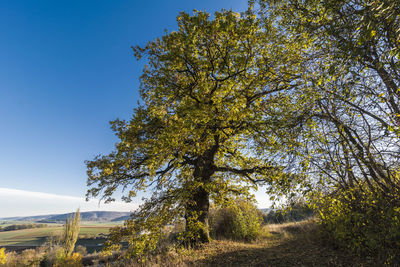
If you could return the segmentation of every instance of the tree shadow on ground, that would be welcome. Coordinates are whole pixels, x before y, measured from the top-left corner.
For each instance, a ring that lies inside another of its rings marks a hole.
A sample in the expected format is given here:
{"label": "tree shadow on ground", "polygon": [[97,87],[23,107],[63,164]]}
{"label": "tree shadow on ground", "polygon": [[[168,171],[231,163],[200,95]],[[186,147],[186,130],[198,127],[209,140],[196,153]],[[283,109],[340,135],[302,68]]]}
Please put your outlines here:
{"label": "tree shadow on ground", "polygon": [[224,252],[190,263],[189,266],[375,266],[377,265],[364,263],[361,258],[355,257],[348,252],[334,247],[324,240],[318,230],[314,229],[302,229],[302,227],[289,225],[291,226],[282,227],[279,231],[271,231],[271,238],[277,241],[271,244],[267,244],[256,247],[249,246]]}

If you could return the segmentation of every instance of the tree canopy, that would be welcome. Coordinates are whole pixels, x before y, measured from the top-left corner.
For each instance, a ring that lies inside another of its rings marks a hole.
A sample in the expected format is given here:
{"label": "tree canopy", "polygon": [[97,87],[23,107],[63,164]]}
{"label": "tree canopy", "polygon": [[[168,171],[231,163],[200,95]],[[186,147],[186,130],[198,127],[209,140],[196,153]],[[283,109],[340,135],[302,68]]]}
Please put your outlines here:
{"label": "tree canopy", "polygon": [[[112,127],[119,139],[114,152],[87,162],[90,189],[87,196],[101,196],[108,201],[113,201],[113,195],[121,186],[125,191],[124,200],[129,201],[139,192],[148,189],[152,194],[126,224],[124,228],[116,229],[110,243],[118,243],[121,236],[129,236],[136,252],[153,248],[163,225],[186,218],[185,240],[192,242],[208,242],[208,214],[210,202],[220,205],[229,202],[238,196],[251,198],[251,190],[267,184],[269,193],[289,197],[301,193],[310,199],[314,196],[332,196],[347,192],[335,203],[350,203],[349,214],[371,213],[369,202],[374,203],[374,210],[390,216],[378,217],[377,221],[389,220],[389,229],[395,229],[400,198],[399,172],[400,98],[400,7],[396,0],[340,0],[308,1],[290,0],[250,1],[250,9],[242,14],[226,11],[217,12],[212,19],[208,13],[195,11],[193,15],[181,13],[177,19],[179,29],[149,43],[144,47],[133,47],[137,59],[144,57],[147,63],[141,77],[140,93],[142,100],[129,121],[113,120]],[[362,217],[361,222],[369,223],[374,230],[374,224]],[[353,217],[346,222],[354,222],[360,218]],[[390,240],[381,244],[392,244]]]}
{"label": "tree canopy", "polygon": [[299,107],[308,110],[299,135],[295,153],[297,161],[304,172],[303,177],[309,182],[303,183],[312,186],[302,192],[310,192],[309,198],[318,210],[322,224],[333,240],[363,256],[370,256],[385,264],[399,265],[400,259],[398,252],[399,246],[400,188],[399,164],[400,150],[399,142],[400,126],[399,114],[400,100],[400,3],[395,0],[324,0],[320,1],[280,0],[265,1],[260,0],[260,14],[268,20],[275,20],[279,29],[300,39],[308,48],[303,58],[305,63],[310,67],[300,74],[301,86],[296,88],[296,94],[307,95],[307,107]]}
{"label": "tree canopy", "polygon": [[208,13],[196,11],[192,16],[182,12],[177,18],[179,29],[149,43],[144,47],[133,47],[136,57],[148,59],[141,78],[140,94],[143,101],[135,110],[130,121],[117,120],[112,122],[112,127],[119,139],[114,152],[87,162],[90,189],[87,196],[100,196],[112,202],[114,192],[120,187],[126,190],[124,200],[129,201],[140,191],[151,190],[152,194],[136,212],[130,224],[133,233],[146,231],[147,235],[143,234],[135,237],[147,242],[147,247],[151,247],[150,236],[158,234],[161,226],[184,217],[186,221],[186,239],[204,242],[209,240],[207,219],[210,201],[220,204],[231,200],[238,195],[251,197],[251,188],[256,189],[259,184],[269,184],[289,178],[283,174],[284,164],[275,157],[282,145],[278,140],[281,134],[274,125],[288,123],[283,119],[286,115],[284,107],[293,101],[285,92],[290,92],[295,80],[291,75],[300,69],[300,60],[296,56],[301,51],[300,44],[291,46],[292,52],[288,52],[289,40],[270,23],[261,27],[260,21],[250,11],[242,15],[229,11],[216,12],[211,20]]}
{"label": "tree canopy", "polygon": [[302,86],[295,89],[298,93],[307,95],[309,116],[304,126],[301,143],[303,148],[298,150],[298,155],[303,157],[303,162],[311,167],[312,172],[311,179],[320,178],[319,184],[328,189],[333,187],[346,188],[365,185],[374,191],[378,188],[388,194],[393,189],[400,189],[397,179],[399,150],[399,96],[400,78],[399,74],[400,42],[400,7],[397,1],[371,1],[367,0],[343,1],[326,0],[322,1],[308,1],[287,0],[283,1],[259,1],[262,15],[269,19],[274,18],[281,30],[297,36],[307,44],[308,49],[303,58],[309,68],[301,74]]}

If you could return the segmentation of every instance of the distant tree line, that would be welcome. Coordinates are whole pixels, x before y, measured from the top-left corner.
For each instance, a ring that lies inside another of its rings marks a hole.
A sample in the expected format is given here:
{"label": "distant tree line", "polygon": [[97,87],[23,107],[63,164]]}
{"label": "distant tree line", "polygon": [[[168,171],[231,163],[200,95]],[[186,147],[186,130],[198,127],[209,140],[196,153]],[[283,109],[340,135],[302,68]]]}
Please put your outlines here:
{"label": "distant tree line", "polygon": [[30,223],[28,224],[15,224],[3,227],[0,227],[0,232],[10,231],[19,230],[27,229],[38,228],[44,228],[48,226],[47,224],[36,224]]}
{"label": "distant tree line", "polygon": [[315,211],[310,207],[306,205],[300,206],[301,205],[293,207],[289,210],[271,210],[263,215],[263,222],[266,223],[280,223],[296,221],[301,221],[312,217],[315,215]]}

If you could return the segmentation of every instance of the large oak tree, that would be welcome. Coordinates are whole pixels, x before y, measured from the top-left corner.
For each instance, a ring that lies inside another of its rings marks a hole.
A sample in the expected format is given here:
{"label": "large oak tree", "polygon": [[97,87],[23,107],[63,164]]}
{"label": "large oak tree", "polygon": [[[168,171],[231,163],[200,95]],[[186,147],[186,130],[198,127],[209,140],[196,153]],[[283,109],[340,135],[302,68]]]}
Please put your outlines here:
{"label": "large oak tree", "polygon": [[[136,58],[146,58],[147,64],[140,79],[141,83],[140,92],[142,102],[134,111],[132,118],[128,121],[117,120],[112,122],[112,127],[119,139],[114,152],[87,162],[88,172],[89,197],[101,196],[108,201],[113,201],[113,195],[117,189],[122,187],[126,193],[123,200],[129,201],[139,192],[148,189],[152,193],[124,228],[117,230],[131,237],[131,243],[136,242],[135,248],[139,249],[138,242],[142,240],[145,248],[151,248],[162,226],[182,218],[186,218],[186,239],[197,242],[207,242],[209,238],[207,221],[210,202],[223,203],[237,196],[251,196],[251,189],[257,189],[258,184],[273,183],[278,176],[283,180],[282,165],[277,163],[274,156],[279,146],[279,131],[274,128],[283,115],[285,103],[290,105],[291,99],[286,94],[294,84],[288,75],[300,67],[295,53],[302,49],[292,44],[293,53],[288,53],[287,39],[273,27],[272,23],[262,28],[258,19],[250,12],[240,15],[230,11],[217,12],[211,20],[210,14],[195,11],[193,16],[183,13],[178,16],[178,30],[150,42],[144,47],[134,47]],[[266,145],[259,147],[261,137]]]}

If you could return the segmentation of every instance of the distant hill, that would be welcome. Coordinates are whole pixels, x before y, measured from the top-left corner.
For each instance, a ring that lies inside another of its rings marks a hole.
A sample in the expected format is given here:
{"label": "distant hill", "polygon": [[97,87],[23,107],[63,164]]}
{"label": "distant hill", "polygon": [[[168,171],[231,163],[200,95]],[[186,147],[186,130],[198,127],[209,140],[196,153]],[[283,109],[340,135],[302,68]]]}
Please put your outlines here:
{"label": "distant hill", "polygon": [[[87,212],[81,212],[81,221],[98,222],[111,222],[122,221],[130,217],[130,212],[124,212],[102,211],[91,211]],[[67,213],[65,214],[57,214],[43,215],[35,216],[21,217],[17,217],[1,218],[1,220],[16,221],[27,221],[31,222],[52,223],[62,223],[74,213]]]}

